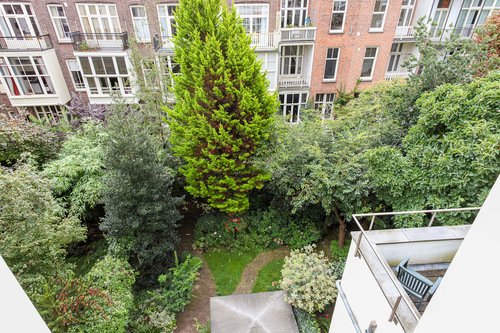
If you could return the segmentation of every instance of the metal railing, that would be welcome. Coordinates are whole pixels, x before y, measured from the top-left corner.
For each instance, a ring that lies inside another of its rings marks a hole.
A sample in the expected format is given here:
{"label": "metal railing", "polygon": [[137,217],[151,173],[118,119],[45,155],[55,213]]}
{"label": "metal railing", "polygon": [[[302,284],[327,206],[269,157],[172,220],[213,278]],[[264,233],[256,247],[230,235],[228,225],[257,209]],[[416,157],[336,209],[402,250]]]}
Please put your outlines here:
{"label": "metal railing", "polygon": [[173,52],[174,46],[173,40],[173,36],[167,35],[163,35],[161,36],[156,33],[153,38],[153,46],[155,51],[161,50],[164,51],[168,50]]}
{"label": "metal railing", "polygon": [[397,316],[397,312],[401,302],[406,303],[407,308],[409,309],[416,320],[420,319],[420,314],[414,305],[394,273],[385,260],[374,247],[374,245],[370,241],[365,231],[358,218],[371,218],[368,230],[372,230],[377,217],[386,216],[411,215],[421,214],[430,215],[430,218],[427,226],[431,227],[435,221],[436,215],[442,213],[457,212],[478,211],[482,207],[470,207],[466,208],[434,209],[428,210],[406,211],[374,213],[354,214],[352,216],[356,224],[360,231],[359,237],[355,240],[355,257],[361,258],[362,254],[360,247],[363,239],[364,238],[370,249],[387,274],[398,293],[396,300],[393,306],[387,297],[388,302],[392,309],[391,313],[388,319],[390,321],[395,321]]}
{"label": "metal railing", "polygon": [[316,33],[316,27],[295,27],[291,28],[281,28],[281,42],[298,41],[315,41]]}
{"label": "metal railing", "polygon": [[257,50],[262,49],[275,49],[278,47],[279,41],[279,33],[275,32],[270,32],[272,33],[250,33],[251,41],[251,47],[255,47]]}
{"label": "metal railing", "polygon": [[128,32],[116,33],[83,33],[78,31],[71,33],[71,37],[74,50],[84,52],[89,51],[112,50],[118,49],[120,50],[124,50],[128,49],[129,45],[128,40]]}
{"label": "metal railing", "polygon": [[38,36],[26,36],[4,37],[0,37],[0,50],[3,51],[41,51],[54,48],[53,47],[49,34],[46,34]]}
{"label": "metal railing", "polygon": [[289,77],[291,78],[286,77],[282,77],[278,79],[278,84],[280,88],[292,88],[309,87],[309,82],[306,78],[302,77]]}
{"label": "metal railing", "polygon": [[449,37],[453,34],[457,35],[462,38],[471,38],[474,33],[476,29],[475,27],[463,27],[447,28],[443,28],[431,27],[430,29],[430,33],[431,39],[440,41]]}
{"label": "metal railing", "polygon": [[397,80],[409,78],[410,72],[386,72],[384,78],[387,81]]}
{"label": "metal railing", "polygon": [[414,27],[412,26],[397,26],[395,32],[395,37],[393,38],[398,39],[413,38],[414,36]]}

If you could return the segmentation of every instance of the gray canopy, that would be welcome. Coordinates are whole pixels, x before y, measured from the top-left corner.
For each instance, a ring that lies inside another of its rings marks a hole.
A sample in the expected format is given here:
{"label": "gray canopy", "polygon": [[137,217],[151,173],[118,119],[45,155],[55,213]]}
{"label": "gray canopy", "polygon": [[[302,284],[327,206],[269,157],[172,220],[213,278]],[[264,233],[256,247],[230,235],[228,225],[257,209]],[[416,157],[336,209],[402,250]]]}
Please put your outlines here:
{"label": "gray canopy", "polygon": [[284,301],[284,291],[277,291],[275,292],[270,292],[224,296],[218,297],[211,297],[210,301],[211,321],[211,333],[218,333],[298,333],[298,330],[291,306]]}

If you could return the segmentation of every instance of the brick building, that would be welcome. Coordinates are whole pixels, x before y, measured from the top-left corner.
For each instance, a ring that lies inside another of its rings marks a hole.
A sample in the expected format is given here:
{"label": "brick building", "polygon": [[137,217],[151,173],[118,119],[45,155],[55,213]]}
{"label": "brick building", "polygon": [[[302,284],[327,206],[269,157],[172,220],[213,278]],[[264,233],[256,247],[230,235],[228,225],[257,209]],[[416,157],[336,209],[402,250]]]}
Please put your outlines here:
{"label": "brick building", "polygon": [[[483,23],[494,10],[500,8],[500,0],[235,0],[234,4],[252,38],[252,43],[269,80],[269,90],[278,92],[283,114],[292,122],[300,120],[300,111],[308,102],[324,112],[325,117],[331,116],[334,99],[339,90],[351,91],[357,85],[362,89],[378,81],[405,77],[409,74],[400,66],[408,56],[416,53],[413,31],[419,17],[426,17],[435,22],[432,34],[437,41],[454,31],[465,38],[469,38],[477,26]],[[169,73],[179,70],[174,61],[171,36],[175,34],[174,15],[176,5],[174,1],[133,0],[67,1],[54,0],[8,1],[0,0],[0,102],[6,106],[4,113],[13,115],[23,108],[39,118],[51,118],[69,103],[73,92],[82,93],[91,104],[110,104],[117,94],[132,103],[137,101],[135,94],[138,89],[131,60],[130,39],[136,40],[145,64],[165,64]]]}

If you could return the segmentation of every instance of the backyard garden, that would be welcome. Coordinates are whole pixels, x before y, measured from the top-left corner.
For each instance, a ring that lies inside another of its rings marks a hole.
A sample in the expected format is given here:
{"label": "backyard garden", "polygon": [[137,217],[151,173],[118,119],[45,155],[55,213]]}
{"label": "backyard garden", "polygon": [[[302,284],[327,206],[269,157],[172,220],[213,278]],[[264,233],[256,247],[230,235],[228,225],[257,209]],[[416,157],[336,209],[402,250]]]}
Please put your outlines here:
{"label": "backyard garden", "polygon": [[[416,33],[421,57],[408,60],[408,68],[425,68],[405,81],[384,82],[362,91],[338,91],[334,109],[334,119],[325,119],[309,104],[301,113],[301,122],[292,125],[275,111],[279,108],[277,96],[268,92],[268,83],[237,14],[218,0],[181,0],[176,15],[175,57],[182,73],[165,77],[162,70],[143,72],[143,59],[132,46],[132,57],[141,89],[136,95],[140,103],[129,105],[119,99],[111,106],[92,106],[76,95],[68,108],[68,117],[50,124],[18,118],[0,120],[0,252],[52,332],[139,333],[210,332],[209,297],[283,290],[286,299],[293,307],[300,333],[327,333],[337,293],[335,281],[340,279],[350,244],[351,214],[363,212],[480,206],[500,171],[500,86],[498,25],[489,26],[477,41],[451,38],[439,46],[431,44],[423,24]],[[378,228],[422,226],[426,217],[376,221]],[[467,212],[436,219],[435,224],[447,225],[470,220]],[[172,82],[176,105],[168,104],[163,97]]]}

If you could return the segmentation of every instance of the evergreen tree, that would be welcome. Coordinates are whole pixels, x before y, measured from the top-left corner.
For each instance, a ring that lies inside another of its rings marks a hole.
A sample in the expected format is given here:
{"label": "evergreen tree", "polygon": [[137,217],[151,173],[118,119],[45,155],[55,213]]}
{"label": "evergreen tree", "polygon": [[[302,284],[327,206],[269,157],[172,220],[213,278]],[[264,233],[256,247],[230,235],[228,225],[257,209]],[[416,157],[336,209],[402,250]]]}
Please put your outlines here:
{"label": "evergreen tree", "polygon": [[113,115],[108,116],[108,131],[109,139],[105,154],[104,200],[106,216],[101,224],[101,228],[109,240],[112,249],[126,253],[132,266],[141,273],[139,283],[145,284],[155,282],[157,276],[173,263],[173,252],[178,239],[176,223],[181,217],[176,208],[181,199],[171,195],[174,172],[168,168],[168,155],[160,147],[159,140],[152,136],[150,127],[142,114],[136,110],[115,111]]}
{"label": "evergreen tree", "polygon": [[177,31],[174,41],[175,47],[175,59],[180,66],[181,74],[176,76],[174,90],[177,103],[173,109],[168,111],[172,133],[171,140],[174,152],[183,159],[184,164],[180,170],[186,179],[186,191],[197,197],[206,198],[211,206],[230,214],[236,214],[246,211],[249,206],[248,195],[253,189],[262,187],[268,176],[252,164],[252,158],[270,136],[273,117],[277,107],[277,100],[275,96],[268,93],[268,82],[261,71],[261,66],[250,46],[250,38],[246,33],[236,12],[220,0],[182,0],[176,13]]}

